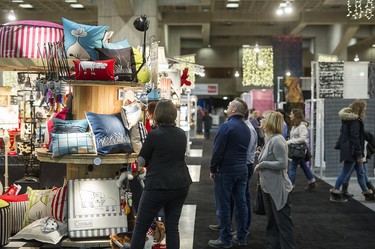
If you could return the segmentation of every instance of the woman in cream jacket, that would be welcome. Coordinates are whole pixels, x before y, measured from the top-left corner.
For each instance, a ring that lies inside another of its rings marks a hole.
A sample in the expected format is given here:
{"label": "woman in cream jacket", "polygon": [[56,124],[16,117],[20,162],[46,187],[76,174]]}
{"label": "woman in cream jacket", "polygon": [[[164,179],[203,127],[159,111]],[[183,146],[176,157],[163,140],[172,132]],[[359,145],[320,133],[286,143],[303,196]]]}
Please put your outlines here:
{"label": "woman in cream jacket", "polygon": [[289,194],[293,188],[292,184],[287,174],[288,160],[287,155],[288,150],[286,142],[283,136],[281,135],[284,121],[282,114],[273,111],[265,112],[261,126],[264,130],[266,134],[266,142],[258,157],[260,163],[255,167],[254,171],[259,174],[263,198],[267,219],[266,235],[267,249],[279,248],[286,249],[291,249],[295,248],[295,243],[294,226],[291,217],[291,207],[289,203]]}

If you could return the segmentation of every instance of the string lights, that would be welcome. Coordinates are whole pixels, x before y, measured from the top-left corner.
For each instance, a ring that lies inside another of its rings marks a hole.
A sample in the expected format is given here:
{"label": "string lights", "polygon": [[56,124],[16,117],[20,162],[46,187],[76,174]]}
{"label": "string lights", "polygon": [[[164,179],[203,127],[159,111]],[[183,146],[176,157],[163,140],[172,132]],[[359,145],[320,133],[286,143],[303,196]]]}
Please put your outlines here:
{"label": "string lights", "polygon": [[365,17],[369,20],[374,16],[373,12],[374,8],[374,0],[367,0],[366,5],[365,3],[364,5],[365,1],[359,0],[354,0],[352,4],[352,0],[347,0],[347,8],[348,12],[347,17],[352,17],[355,19],[362,19],[360,18]]}

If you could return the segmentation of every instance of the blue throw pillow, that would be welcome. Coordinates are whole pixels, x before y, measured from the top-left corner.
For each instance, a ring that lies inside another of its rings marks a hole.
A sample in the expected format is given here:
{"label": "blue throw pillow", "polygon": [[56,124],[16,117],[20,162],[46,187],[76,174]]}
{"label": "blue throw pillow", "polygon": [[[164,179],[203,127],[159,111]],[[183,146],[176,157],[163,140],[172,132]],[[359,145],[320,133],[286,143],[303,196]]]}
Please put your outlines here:
{"label": "blue throw pillow", "polygon": [[52,133],[52,140],[51,144],[52,150],[52,157],[56,157],[69,154],[95,154],[95,148],[93,144],[93,140],[92,133],[88,132],[82,133],[68,133],[56,134]]}
{"label": "blue throw pillow", "polygon": [[122,122],[121,113],[113,114],[98,114],[90,112],[85,112],[86,117],[89,123],[90,128],[94,135],[96,150],[98,154],[128,153],[132,153],[132,148],[130,138],[128,132],[125,128]]}
{"label": "blue throw pillow", "polygon": [[[58,134],[65,133],[79,133],[86,132],[88,127],[88,122],[86,119],[78,120],[64,120],[57,118],[53,118],[53,128],[52,133]],[[48,151],[52,152],[53,150],[53,144],[51,143]]]}
{"label": "blue throw pillow", "polygon": [[64,120],[56,118],[53,118],[54,127],[53,128],[53,133],[79,133],[86,132],[88,127],[88,122],[86,119],[76,120]]}
{"label": "blue throw pillow", "polygon": [[109,26],[92,26],[83,24],[79,24],[64,18],[62,18],[62,21],[64,29],[64,44],[66,53],[68,57],[72,57],[77,58],[83,60],[91,59],[92,60],[97,60],[98,58],[95,48],[102,48],[104,35]]}
{"label": "blue throw pillow", "polygon": [[116,49],[129,48],[131,47],[127,39],[125,39],[125,40],[114,43],[110,43],[106,41],[103,42],[103,48],[110,49]]}

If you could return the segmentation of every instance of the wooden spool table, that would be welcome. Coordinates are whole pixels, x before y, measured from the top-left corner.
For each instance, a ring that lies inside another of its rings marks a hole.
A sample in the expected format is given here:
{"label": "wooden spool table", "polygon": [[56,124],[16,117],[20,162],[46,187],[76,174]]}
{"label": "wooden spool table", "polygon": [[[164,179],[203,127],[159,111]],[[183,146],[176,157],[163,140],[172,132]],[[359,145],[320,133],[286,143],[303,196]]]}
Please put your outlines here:
{"label": "wooden spool table", "polygon": [[[72,88],[74,96],[72,106],[73,120],[86,119],[85,111],[101,114],[110,114],[119,113],[123,105],[123,101],[118,99],[119,89],[132,90],[144,90],[143,84],[129,82],[113,81],[70,81],[69,84]],[[105,155],[83,154],[76,154],[60,156],[55,158],[51,158],[52,154],[42,147],[36,151],[38,161],[46,162],[63,163],[67,164],[66,173],[67,171],[67,179],[104,178],[113,178],[116,172],[127,163],[134,162],[137,156],[136,154],[111,154]],[[101,162],[95,167],[94,159]]]}

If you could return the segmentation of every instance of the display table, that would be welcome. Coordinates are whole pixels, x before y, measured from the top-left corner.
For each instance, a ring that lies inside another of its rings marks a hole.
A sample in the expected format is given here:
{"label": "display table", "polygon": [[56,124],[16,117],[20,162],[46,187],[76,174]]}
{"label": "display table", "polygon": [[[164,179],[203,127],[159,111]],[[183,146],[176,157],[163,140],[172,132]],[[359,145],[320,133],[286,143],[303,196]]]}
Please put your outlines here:
{"label": "display table", "polygon": [[106,155],[84,154],[75,154],[65,155],[54,158],[51,157],[52,153],[45,148],[37,148],[36,151],[37,159],[42,162],[62,163],[66,164],[67,179],[98,178],[113,178],[115,174],[120,168],[124,167],[124,164],[130,163],[135,161],[137,157],[137,154],[112,154]]}

